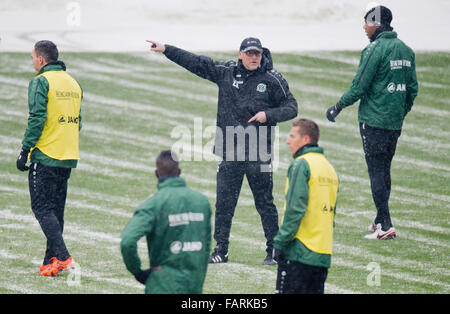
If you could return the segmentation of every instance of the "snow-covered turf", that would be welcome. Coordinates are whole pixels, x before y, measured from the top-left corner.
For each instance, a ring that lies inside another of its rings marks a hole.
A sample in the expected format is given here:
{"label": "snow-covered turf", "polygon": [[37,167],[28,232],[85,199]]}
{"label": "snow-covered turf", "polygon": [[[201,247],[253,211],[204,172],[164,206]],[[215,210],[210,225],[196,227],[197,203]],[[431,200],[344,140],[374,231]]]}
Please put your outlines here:
{"label": "snow-covered turf", "polygon": [[[0,64],[0,266],[8,271],[8,276],[0,276],[0,293],[141,293],[143,289],[124,268],[119,249],[120,233],[138,204],[157,189],[153,172],[155,158],[159,151],[169,148],[180,140],[179,128],[190,132],[193,152],[204,153],[210,138],[205,130],[215,122],[217,89],[214,85],[184,71],[161,56],[147,53],[62,53],[60,58],[66,62],[69,72],[79,80],[85,91],[83,106],[83,129],[81,133],[81,162],[70,178],[65,220],[65,236],[68,247],[78,265],[79,274],[66,272],[55,278],[41,278],[38,271],[45,248],[44,236],[31,211],[26,175],[15,170],[15,162],[27,121],[27,85],[33,75],[28,53],[2,53]],[[339,174],[341,184],[337,210],[333,261],[326,284],[326,293],[449,293],[450,283],[448,258],[450,251],[449,203],[450,197],[449,127],[450,54],[446,52],[418,53],[416,60],[421,91],[412,110],[407,118],[393,163],[391,205],[392,220],[399,233],[395,241],[371,241],[364,239],[366,228],[374,218],[375,212],[357,124],[357,105],[347,109],[339,116],[336,125],[325,120],[325,111],[349,86],[359,59],[359,52],[331,52],[323,51],[290,54],[274,53],[274,64],[288,80],[292,91],[299,103],[299,115],[316,120],[321,128],[321,144]],[[263,266],[265,240],[248,184],[244,182],[232,228],[229,264],[209,266],[204,293],[272,293],[275,287],[276,266]],[[207,194],[214,208],[216,161],[183,161],[181,166],[188,185]],[[281,123],[279,127],[279,162],[274,177],[274,195],[276,204],[281,214],[286,170],[291,160],[285,142],[291,123]],[[201,121],[204,138],[199,141],[195,139],[194,121]],[[221,60],[235,58],[233,53],[205,53]],[[139,248],[144,265],[148,265],[145,243],[141,240]],[[373,281],[372,262],[379,266],[380,282]]]}
{"label": "snow-covered turf", "polygon": [[[391,214],[399,237],[393,242],[368,241],[363,237],[375,214],[357,123],[357,105],[345,110],[334,125],[325,120],[325,112],[348,88],[359,61],[359,52],[368,42],[361,27],[367,1],[353,0],[225,0],[112,1],[102,0],[81,0],[75,1],[41,0],[37,6],[28,0],[1,0],[0,5],[0,268],[9,274],[0,276],[0,293],[142,293],[143,289],[125,269],[119,251],[120,233],[138,204],[157,189],[153,173],[155,156],[161,151],[179,143],[182,135],[191,142],[191,158],[211,159],[211,129],[215,124],[217,88],[169,62],[160,55],[149,53],[145,39],[152,39],[207,54],[219,60],[236,59],[235,52],[244,36],[257,36],[274,54],[274,66],[288,79],[291,90],[299,102],[299,116],[315,119],[321,129],[321,144],[339,174],[341,184],[336,219],[334,254],[325,289],[326,293],[450,293],[449,255],[450,165],[450,130],[448,126],[450,115],[450,43],[448,39],[450,1],[444,0],[395,0],[377,1],[392,9],[394,17],[392,24],[402,40],[418,51],[416,59],[420,91],[412,111],[407,117],[392,166]],[[15,165],[27,119],[27,86],[33,75],[29,54],[34,43],[42,39],[53,40],[58,46],[70,72],[80,81],[84,89],[83,128],[81,135],[81,162],[70,178],[65,220],[65,236],[68,247],[78,267],[55,278],[41,278],[38,271],[45,248],[45,239],[31,211],[26,175],[17,171]],[[263,265],[265,239],[248,184],[244,182],[232,228],[229,264],[209,266],[204,293],[273,293],[277,267]],[[188,184],[208,196],[214,208],[217,161],[183,161],[181,167]],[[285,175],[291,159],[284,143],[291,123],[282,123],[279,127],[279,157],[274,175],[274,198],[281,215]],[[142,240],[138,248],[145,265],[149,264],[145,244]],[[203,138],[196,137],[200,121]],[[379,269],[380,281],[373,280]]]}

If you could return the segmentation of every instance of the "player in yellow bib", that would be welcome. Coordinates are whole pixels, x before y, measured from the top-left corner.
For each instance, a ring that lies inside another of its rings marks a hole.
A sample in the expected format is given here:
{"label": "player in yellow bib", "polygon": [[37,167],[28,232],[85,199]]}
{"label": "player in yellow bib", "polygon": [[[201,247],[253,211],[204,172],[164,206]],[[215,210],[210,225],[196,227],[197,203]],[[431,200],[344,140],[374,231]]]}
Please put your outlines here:
{"label": "player in yellow bib", "polygon": [[324,293],[324,285],[331,262],[333,238],[334,220],[338,187],[338,177],[333,167],[325,157],[322,148],[318,146],[319,130],[317,124],[310,120],[304,119],[299,119],[293,123],[287,142],[294,159],[288,170],[288,175],[286,181],[284,210],[282,224],[274,240],[274,256],[278,263],[277,292],[289,294],[294,293]]}
{"label": "player in yellow bib", "polygon": [[[40,268],[42,276],[56,276],[61,270],[73,265],[73,260],[68,251],[62,236],[64,221],[64,212],[67,190],[67,184],[72,168],[76,168],[79,157],[79,132],[81,128],[81,111],[82,89],[76,80],[66,73],[65,63],[58,61],[58,49],[54,43],[44,40],[36,43],[31,54],[33,65],[37,73],[36,77],[30,82],[28,91],[29,114],[27,127],[22,143],[22,150],[17,160],[17,168],[22,171],[29,170],[29,186],[32,210],[42,229],[47,239],[47,246],[43,263]],[[29,157],[31,162],[30,166],[25,165]]]}

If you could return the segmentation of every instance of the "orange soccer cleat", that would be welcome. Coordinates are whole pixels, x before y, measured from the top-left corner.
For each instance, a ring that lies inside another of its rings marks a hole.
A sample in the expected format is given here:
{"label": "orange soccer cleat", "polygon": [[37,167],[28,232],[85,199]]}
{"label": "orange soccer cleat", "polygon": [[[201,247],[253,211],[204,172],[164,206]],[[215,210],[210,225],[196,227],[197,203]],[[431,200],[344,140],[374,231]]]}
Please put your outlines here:
{"label": "orange soccer cleat", "polygon": [[58,260],[58,264],[61,269],[60,270],[66,269],[72,267],[74,263],[72,256],[69,257],[69,258],[64,261],[62,261]]}
{"label": "orange soccer cleat", "polygon": [[50,265],[41,272],[42,277],[43,276],[55,276],[61,271],[65,269],[70,268],[73,264],[73,258],[70,256],[69,258],[63,261],[58,260],[56,257],[51,258],[52,264]]}
{"label": "orange soccer cleat", "polygon": [[39,267],[39,271],[41,271],[41,272],[48,268],[49,267],[53,266],[52,265],[52,263],[48,263],[50,264],[43,264]]}

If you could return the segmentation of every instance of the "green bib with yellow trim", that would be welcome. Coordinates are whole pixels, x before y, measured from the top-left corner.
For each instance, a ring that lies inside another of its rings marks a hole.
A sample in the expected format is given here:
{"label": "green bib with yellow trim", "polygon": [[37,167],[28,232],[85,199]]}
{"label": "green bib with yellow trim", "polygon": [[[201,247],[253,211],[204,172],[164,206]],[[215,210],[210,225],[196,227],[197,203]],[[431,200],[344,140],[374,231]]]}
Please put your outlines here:
{"label": "green bib with yellow trim", "polygon": [[79,160],[79,116],[80,112],[82,91],[78,83],[68,74],[64,71],[48,71],[39,75],[46,78],[49,84],[47,111],[47,118],[41,135],[35,147],[48,156],[54,159],[61,160]]}
{"label": "green bib with yellow trim", "polygon": [[338,177],[333,167],[327,160],[323,154],[315,153],[307,153],[297,158],[302,158],[307,162],[310,168],[309,192],[308,205],[295,238],[299,239],[309,250],[322,254],[332,254],[334,211],[336,204],[338,185]]}

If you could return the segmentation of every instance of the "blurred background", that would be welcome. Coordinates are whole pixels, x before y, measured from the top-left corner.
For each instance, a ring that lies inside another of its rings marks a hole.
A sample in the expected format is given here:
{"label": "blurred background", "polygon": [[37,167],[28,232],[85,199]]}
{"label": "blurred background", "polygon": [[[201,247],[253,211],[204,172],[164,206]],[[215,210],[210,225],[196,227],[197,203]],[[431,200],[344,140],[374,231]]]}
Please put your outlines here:
{"label": "blurred background", "polygon": [[[170,0],[162,1],[130,0],[126,1],[86,0],[71,1],[51,0],[34,1],[26,0],[1,0],[0,5],[0,51],[29,51],[36,40],[47,39],[57,42],[62,51],[141,51],[148,48],[144,39],[152,39],[165,43],[170,43],[190,50],[205,51],[232,51],[237,49],[242,39],[249,36],[259,37],[265,45],[275,52],[287,52],[317,50],[361,50],[368,42],[362,28],[364,15],[369,1],[353,0],[245,0]],[[450,50],[449,34],[450,22],[448,16],[450,0],[386,0],[377,2],[390,8],[394,14],[392,25],[402,39],[415,50]]]}

